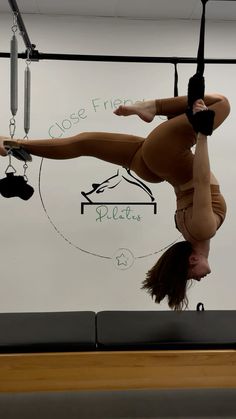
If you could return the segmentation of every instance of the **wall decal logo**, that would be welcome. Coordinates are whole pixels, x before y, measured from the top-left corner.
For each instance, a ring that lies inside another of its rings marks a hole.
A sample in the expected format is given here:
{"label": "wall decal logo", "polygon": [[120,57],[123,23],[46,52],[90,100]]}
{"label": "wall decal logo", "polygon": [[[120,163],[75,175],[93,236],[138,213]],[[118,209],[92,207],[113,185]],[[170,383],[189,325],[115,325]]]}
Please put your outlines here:
{"label": "wall decal logo", "polygon": [[[81,202],[81,214],[84,214],[86,206],[96,206],[97,221],[102,222],[105,220],[118,221],[124,220],[135,221],[141,221],[141,215],[134,212],[131,206],[151,206],[155,215],[157,212],[157,204],[150,188],[142,181],[131,173],[129,169],[118,168],[116,173],[100,183],[93,183],[90,191],[86,192],[82,191],[81,193],[85,200]],[[129,202],[119,201],[111,202],[108,191],[118,189],[122,182],[126,182],[132,185],[133,188],[138,188],[144,192],[145,198],[148,198],[149,202],[143,200],[141,202],[129,200]],[[99,201],[101,197],[103,201]]]}
{"label": "wall decal logo", "polygon": [[[59,163],[42,159],[39,171],[39,195],[43,209],[50,223],[58,235],[68,244],[79,251],[88,255],[111,261],[116,269],[127,270],[133,266],[134,262],[160,253],[180,239],[173,239],[173,233],[164,226],[164,219],[170,209],[169,202],[167,202],[167,209],[163,207],[163,195],[161,195],[162,208],[160,208],[152,191],[142,180],[129,170],[121,167],[113,169],[110,174],[99,178],[93,166],[93,174],[89,173],[87,168],[79,158],[72,161],[64,161]],[[56,122],[50,126],[49,133],[51,137],[55,135],[61,137],[76,124],[81,123],[88,117],[89,109],[85,107],[81,107],[78,112],[72,114],[61,122]],[[107,100],[96,99],[91,100],[91,107],[90,111],[94,112],[110,110],[120,104],[133,103],[130,99],[116,99],[116,102]],[[50,172],[50,177],[43,171],[44,161]],[[150,251],[146,250],[150,246],[158,246],[158,250]],[[87,180],[86,187],[81,187],[81,178]],[[76,184],[77,178],[79,179],[77,189]],[[158,191],[158,202],[160,197]],[[103,171],[107,173],[107,168]]]}

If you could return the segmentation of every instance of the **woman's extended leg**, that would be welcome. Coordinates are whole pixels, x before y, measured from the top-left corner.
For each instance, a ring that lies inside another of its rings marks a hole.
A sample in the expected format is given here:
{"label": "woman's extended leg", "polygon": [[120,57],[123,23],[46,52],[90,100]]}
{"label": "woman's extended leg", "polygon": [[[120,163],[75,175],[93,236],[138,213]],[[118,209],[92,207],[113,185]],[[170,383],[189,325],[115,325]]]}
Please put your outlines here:
{"label": "woman's extended leg", "polygon": [[[32,155],[52,159],[69,159],[84,156],[90,156],[127,168],[131,168],[141,178],[149,182],[159,182],[163,180],[150,171],[145,164],[141,156],[138,152],[141,148],[144,141],[144,138],[132,135],[115,133],[95,132],[85,132],[72,137],[64,138],[33,140],[7,140],[3,143],[10,146],[21,147]],[[132,166],[132,161],[137,153],[139,158],[135,160],[135,164]]]}
{"label": "woman's extended leg", "polygon": [[69,159],[84,156],[91,156],[126,167],[129,167],[131,161],[133,156],[142,144],[144,139],[136,136],[101,132],[84,132],[71,137],[50,139],[28,140],[23,140],[19,139],[15,141],[8,140],[3,142],[6,145],[22,146],[30,154],[51,159]]}

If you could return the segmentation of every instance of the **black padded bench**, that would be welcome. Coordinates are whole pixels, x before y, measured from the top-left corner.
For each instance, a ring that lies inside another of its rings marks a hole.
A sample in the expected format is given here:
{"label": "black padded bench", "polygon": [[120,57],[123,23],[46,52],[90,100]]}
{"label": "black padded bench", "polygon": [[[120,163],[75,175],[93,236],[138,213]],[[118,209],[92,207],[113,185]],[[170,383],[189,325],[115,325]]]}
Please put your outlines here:
{"label": "black padded bench", "polygon": [[99,313],[89,312],[31,313],[0,313],[0,392],[63,391],[96,389],[98,390],[160,388],[200,388],[236,387],[236,311],[186,311],[182,312],[160,311],[104,311]]}
{"label": "black padded bench", "polygon": [[59,312],[25,313],[6,313],[0,314],[0,353],[21,353],[40,352],[87,351],[96,349],[96,314],[93,312],[82,311],[80,312]]}
{"label": "black padded bench", "polygon": [[97,314],[97,341],[98,349],[103,350],[148,350],[152,349],[156,350],[201,349],[236,349],[236,311],[182,311],[178,312],[164,311],[104,311]]}

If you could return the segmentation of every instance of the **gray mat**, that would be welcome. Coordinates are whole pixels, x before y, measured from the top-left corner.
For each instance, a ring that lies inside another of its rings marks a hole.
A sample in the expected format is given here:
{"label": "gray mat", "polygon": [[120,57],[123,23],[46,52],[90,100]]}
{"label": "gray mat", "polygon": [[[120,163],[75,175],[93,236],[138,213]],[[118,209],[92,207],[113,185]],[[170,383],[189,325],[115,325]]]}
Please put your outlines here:
{"label": "gray mat", "polygon": [[204,390],[200,390],[174,390],[150,391],[144,390],[134,391],[98,392],[46,393],[14,394],[0,394],[0,415],[1,419],[79,419],[165,419],[169,418],[196,419],[216,419],[220,418],[229,419],[236,419],[236,389],[208,389]]}

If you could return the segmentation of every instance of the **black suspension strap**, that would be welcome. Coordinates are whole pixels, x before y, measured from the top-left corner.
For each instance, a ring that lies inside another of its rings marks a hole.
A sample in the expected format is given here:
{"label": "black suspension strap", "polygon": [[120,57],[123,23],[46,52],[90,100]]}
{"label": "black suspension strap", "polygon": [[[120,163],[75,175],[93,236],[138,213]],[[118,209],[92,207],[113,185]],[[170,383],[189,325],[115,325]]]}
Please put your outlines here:
{"label": "black suspension strap", "polygon": [[205,38],[205,22],[206,8],[206,4],[208,0],[201,0],[202,2],[202,13],[200,30],[200,34],[198,51],[197,58],[197,73],[198,73],[203,76],[204,72],[205,65],[204,64],[204,58]]}
{"label": "black suspension strap", "polygon": [[178,75],[177,62],[174,62],[174,97],[178,97],[179,93],[178,95]]}
{"label": "black suspension strap", "polygon": [[191,109],[193,104],[197,99],[203,99],[204,97],[205,86],[204,77],[204,71],[205,67],[204,60],[205,38],[205,20],[206,8],[206,4],[208,0],[202,0],[202,13],[200,31],[199,43],[197,57],[197,67],[196,74],[190,78],[188,88],[188,105]]}
{"label": "black suspension strap", "polygon": [[[174,67],[174,97],[178,97],[178,76],[177,61],[173,61]],[[174,115],[168,115],[167,118],[169,120],[176,116]]]}
{"label": "black suspension strap", "polygon": [[205,135],[211,135],[213,130],[214,118],[215,113],[211,110],[206,110],[203,112],[198,112],[195,114],[193,114],[193,105],[196,100],[200,99],[204,99],[205,88],[204,71],[205,67],[204,58],[205,36],[205,26],[206,4],[208,0],[201,0],[202,4],[202,12],[199,43],[197,57],[197,69],[195,74],[189,79],[188,88],[188,108],[186,114],[196,133],[201,133]]}
{"label": "black suspension strap", "polygon": [[[174,97],[178,97],[178,76],[177,61],[173,61],[174,67]],[[168,115],[167,118],[169,120],[176,116],[174,115]]]}

